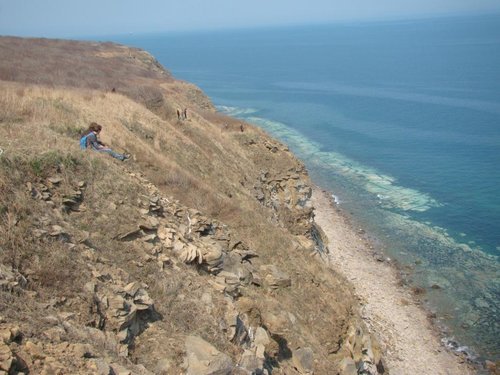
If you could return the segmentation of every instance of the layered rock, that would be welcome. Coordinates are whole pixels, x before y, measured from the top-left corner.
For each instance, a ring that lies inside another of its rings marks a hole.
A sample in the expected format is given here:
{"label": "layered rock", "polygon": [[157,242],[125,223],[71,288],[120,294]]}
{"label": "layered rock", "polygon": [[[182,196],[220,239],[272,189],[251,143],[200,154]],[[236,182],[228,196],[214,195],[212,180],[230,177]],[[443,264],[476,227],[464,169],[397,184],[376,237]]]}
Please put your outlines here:
{"label": "layered rock", "polygon": [[[313,211],[310,200],[312,193],[311,185],[309,185],[307,173],[303,165],[299,165],[285,173],[276,173],[276,171],[262,170],[258,179],[254,186],[255,196],[260,203],[272,209],[274,213],[274,219],[283,225],[294,234],[310,241],[311,251],[323,256],[329,253],[326,237],[320,228],[315,224]],[[278,143],[270,143],[265,145],[273,152],[282,151],[288,151],[288,149]]]}
{"label": "layered rock", "polygon": [[[345,371],[383,372],[383,366],[373,341],[360,325],[348,285],[308,254],[328,254],[328,247],[321,229],[314,222],[310,201],[311,189],[306,170],[285,147],[249,125],[217,115],[206,96],[190,84],[174,81],[150,55],[115,45],[85,45],[76,43],[93,69],[89,69],[82,87],[103,88],[102,78],[111,76],[116,87],[82,92],[59,87],[55,93],[48,89],[1,86],[8,94],[0,96],[0,104],[6,126],[0,127],[0,138],[10,145],[37,140],[21,150],[8,146],[0,161],[0,245],[4,262],[0,267],[0,291],[6,319],[0,319],[0,371],[48,374],[160,374],[201,373],[268,374],[327,374]],[[126,164],[96,153],[82,153],[75,140],[89,120],[104,122],[110,138],[135,156]],[[46,55],[58,50],[78,65],[82,56],[69,54],[71,42],[58,42],[37,41]],[[175,107],[189,108],[190,118],[182,123],[175,121]],[[104,61],[113,62],[113,68],[106,72]],[[17,41],[11,47],[12,54],[23,41]],[[47,149],[56,140],[58,149]],[[116,77],[120,69],[128,75]]]}

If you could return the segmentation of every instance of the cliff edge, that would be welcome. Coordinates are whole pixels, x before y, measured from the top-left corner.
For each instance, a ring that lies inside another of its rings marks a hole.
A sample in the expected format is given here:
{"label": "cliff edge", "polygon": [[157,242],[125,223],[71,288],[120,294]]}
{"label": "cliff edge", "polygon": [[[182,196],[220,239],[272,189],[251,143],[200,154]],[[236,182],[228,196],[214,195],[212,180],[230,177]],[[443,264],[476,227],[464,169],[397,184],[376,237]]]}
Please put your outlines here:
{"label": "cliff edge", "polygon": [[[388,374],[376,341],[371,338],[358,314],[358,306],[347,281],[325,264],[329,248],[322,230],[314,221],[310,180],[302,163],[283,145],[255,127],[216,112],[208,98],[194,85],[176,80],[147,52],[114,44],[0,37],[0,296],[0,373],[90,374]],[[96,152],[79,149],[78,138],[91,122],[103,124],[102,140],[117,150],[133,155],[124,163]]]}

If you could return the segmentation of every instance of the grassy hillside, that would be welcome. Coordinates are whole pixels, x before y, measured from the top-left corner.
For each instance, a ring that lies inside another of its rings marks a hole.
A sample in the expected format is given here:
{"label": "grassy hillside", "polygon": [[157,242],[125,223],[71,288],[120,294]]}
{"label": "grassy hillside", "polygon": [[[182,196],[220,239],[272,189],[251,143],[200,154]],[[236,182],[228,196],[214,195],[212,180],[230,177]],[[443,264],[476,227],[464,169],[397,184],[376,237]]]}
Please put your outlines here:
{"label": "grassy hillside", "polygon": [[[131,373],[135,374],[270,373],[348,373],[345,358],[364,364],[363,350],[370,346],[372,362],[381,363],[379,352],[359,322],[355,303],[345,281],[321,263],[321,253],[328,250],[321,241],[321,229],[315,226],[309,201],[311,185],[303,165],[282,145],[257,128],[233,119],[216,113],[207,97],[194,85],[176,80],[146,52],[117,45],[38,39],[0,38],[0,211],[0,330],[4,339],[0,347],[0,372],[83,374]],[[79,150],[79,135],[94,121],[103,125],[102,140],[118,151],[131,153],[132,159],[122,162],[96,152]],[[176,110],[188,108],[188,120],[178,120]],[[208,362],[201,353],[213,353]]]}

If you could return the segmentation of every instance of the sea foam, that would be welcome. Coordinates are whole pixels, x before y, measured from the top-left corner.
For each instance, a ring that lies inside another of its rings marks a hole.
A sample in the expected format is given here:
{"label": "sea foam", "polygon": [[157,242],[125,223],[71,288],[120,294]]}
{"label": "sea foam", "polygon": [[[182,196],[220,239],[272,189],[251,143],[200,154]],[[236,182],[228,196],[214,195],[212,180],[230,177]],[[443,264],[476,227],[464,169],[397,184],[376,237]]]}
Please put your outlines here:
{"label": "sea foam", "polygon": [[[374,198],[379,200],[381,205],[387,208],[394,208],[406,211],[413,211],[424,212],[433,207],[438,207],[442,205],[424,192],[398,185],[396,179],[373,168],[362,164],[351,159],[342,154],[330,151],[326,152],[320,150],[320,145],[309,140],[299,132],[288,127],[282,123],[251,115],[257,112],[254,108],[242,109],[234,107],[220,106],[219,110],[226,114],[244,119],[261,127],[277,138],[287,143],[300,157],[331,171],[342,175],[347,178],[354,180],[368,192],[372,194]],[[382,195],[385,199],[379,199]]]}

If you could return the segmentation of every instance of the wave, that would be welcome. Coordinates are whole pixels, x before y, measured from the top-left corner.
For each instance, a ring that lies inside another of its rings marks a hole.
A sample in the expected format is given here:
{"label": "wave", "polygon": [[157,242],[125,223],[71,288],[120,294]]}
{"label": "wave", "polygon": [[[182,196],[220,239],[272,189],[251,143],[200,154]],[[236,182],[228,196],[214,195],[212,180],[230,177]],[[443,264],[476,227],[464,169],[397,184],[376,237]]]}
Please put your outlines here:
{"label": "wave", "polygon": [[216,108],[221,112],[229,116],[234,117],[238,117],[247,116],[258,112],[258,110],[257,109],[249,108],[243,108],[228,106],[221,105],[217,105]]}
{"label": "wave", "polygon": [[[459,341],[473,343],[475,347],[486,349],[498,346],[498,322],[497,318],[500,308],[496,296],[500,295],[499,265],[497,256],[487,254],[478,246],[460,241],[449,234],[446,229],[434,225],[430,222],[422,222],[410,216],[410,212],[423,212],[443,205],[424,192],[397,184],[397,179],[339,153],[321,151],[321,146],[285,124],[256,116],[257,111],[253,109],[241,109],[234,107],[218,107],[226,113],[234,115],[257,125],[287,144],[293,152],[307,163],[309,167],[339,177],[360,188],[376,202],[374,216],[383,233],[390,233],[391,238],[384,238],[387,254],[410,265],[415,270],[411,275],[411,283],[425,287],[428,292],[427,298],[431,306],[437,307],[446,326],[451,326]],[[474,352],[469,348],[460,345],[454,340],[447,340],[448,345],[454,344],[453,350],[466,353],[469,358],[474,358]],[[343,199],[333,195],[336,204],[345,203]]]}
{"label": "wave", "polygon": [[299,156],[322,168],[343,176],[353,181],[359,186],[361,186],[376,199],[384,208],[394,208],[406,211],[416,211],[421,212],[426,211],[433,207],[438,207],[442,205],[427,194],[414,189],[397,185],[395,178],[382,173],[371,167],[362,164],[336,152],[324,152],[320,150],[320,145],[308,139],[298,132],[279,122],[252,116],[243,116],[246,120],[260,126],[288,144]]}

